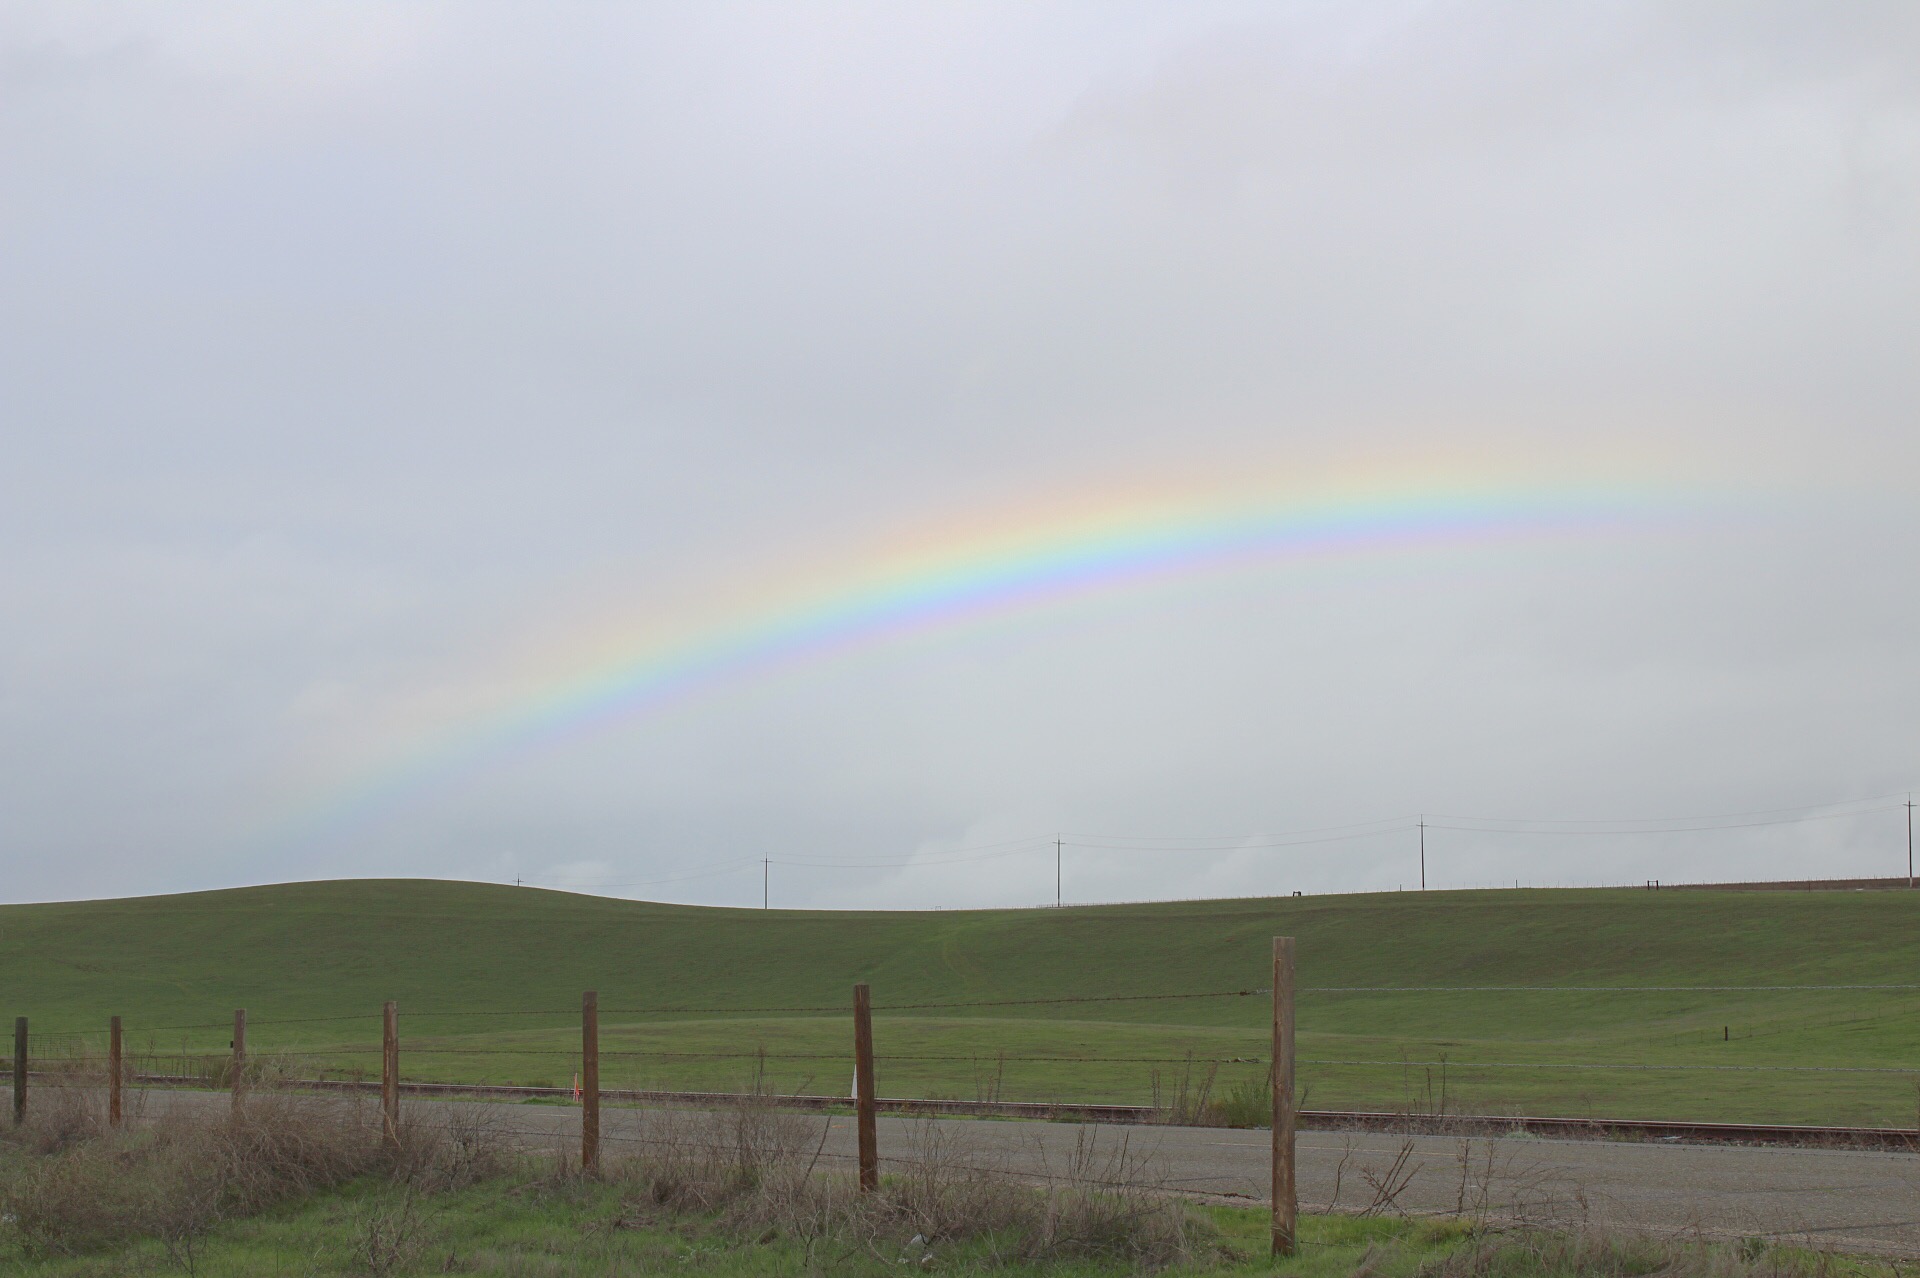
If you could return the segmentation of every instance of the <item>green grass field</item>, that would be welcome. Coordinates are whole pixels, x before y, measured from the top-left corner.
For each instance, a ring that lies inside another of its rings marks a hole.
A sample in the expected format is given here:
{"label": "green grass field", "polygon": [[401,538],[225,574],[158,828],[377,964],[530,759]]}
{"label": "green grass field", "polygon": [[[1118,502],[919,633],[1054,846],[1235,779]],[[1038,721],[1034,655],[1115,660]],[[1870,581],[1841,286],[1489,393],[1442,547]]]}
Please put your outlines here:
{"label": "green grass field", "polygon": [[[802,1244],[791,1239],[743,1240],[699,1221],[632,1221],[634,1211],[617,1186],[587,1182],[548,1185],[516,1178],[414,1200],[393,1186],[365,1181],[219,1227],[198,1244],[192,1271],[213,1278],[274,1274],[333,1275],[470,1273],[515,1278],[570,1278],[692,1271],[718,1278],[763,1278],[806,1273],[897,1274],[907,1267],[893,1256],[840,1245],[811,1260]],[[1162,1273],[1198,1276],[1281,1272],[1297,1278],[1345,1278],[1365,1259],[1368,1274],[1396,1278],[1463,1248],[1465,1228],[1450,1222],[1306,1216],[1300,1221],[1300,1253],[1278,1265],[1266,1256],[1268,1218],[1264,1211],[1209,1206],[1195,1209],[1216,1231],[1209,1257]],[[1022,1278],[1126,1278],[1142,1271],[1124,1260],[999,1261],[980,1245],[941,1246],[937,1272]],[[90,1278],[185,1269],[177,1254],[150,1240],[79,1258],[24,1257],[6,1270],[41,1278]],[[1829,1266],[1835,1278],[1890,1273],[1885,1267],[1846,1262]],[[1804,1265],[1780,1270],[1789,1275],[1814,1269]]]}
{"label": "green grass field", "polygon": [[[568,1084],[574,1072],[580,991],[600,991],[605,1086],[734,1087],[761,1068],[776,1086],[844,1094],[851,1079],[849,986],[870,981],[877,1006],[1262,989],[1273,935],[1298,937],[1301,1077],[1308,1107],[1437,1108],[1460,1111],[1913,1125],[1920,1100],[1920,990],[1665,992],[1643,987],[1920,984],[1920,895],[1901,892],[1722,892],[1563,890],[1403,893],[1031,910],[821,913],[662,906],[487,884],[355,880],[114,901],[0,907],[0,1014],[30,1016],[38,1055],[99,1045],[108,1015],[123,1015],[129,1044],[155,1062],[225,1050],[231,1009],[248,1008],[255,1055],[283,1055],[294,1070],[376,1071],[380,1002],[399,1000],[407,1078]],[[875,1019],[882,1094],[1144,1102],[1217,1065],[1216,1093],[1259,1077],[1266,1049],[1268,1001],[1259,996],[879,1011]],[[1640,992],[1315,992],[1333,986],[1503,986],[1641,986]]]}
{"label": "green grass field", "polygon": [[[881,1275],[912,1271],[1022,1278],[1126,1278],[1144,1271],[1124,1258],[1023,1261],[1002,1258],[982,1243],[935,1244],[935,1264],[916,1265],[898,1238],[884,1251],[844,1244],[809,1249],[792,1236],[742,1237],[709,1220],[651,1219],[618,1184],[543,1180],[522,1175],[449,1192],[415,1196],[403,1187],[370,1179],[296,1200],[252,1217],[219,1223],[187,1255],[149,1239],[69,1257],[21,1254],[5,1271],[40,1278],[119,1278],[130,1273],[189,1272],[209,1278],[254,1278],[259,1275],[478,1274],[514,1278],[585,1278],[642,1273],[696,1272],[716,1278],[768,1278],[792,1274]],[[1466,1222],[1431,1219],[1302,1215],[1297,1254],[1279,1262],[1267,1255],[1269,1219],[1264,1209],[1195,1206],[1207,1235],[1205,1256],[1159,1272],[1178,1278],[1279,1273],[1292,1278],[1399,1278],[1436,1272],[1462,1278],[1597,1278],[1625,1273],[1708,1273],[1730,1278],[1900,1278],[1899,1262],[1752,1245],[1595,1238],[1582,1251],[1577,1240],[1507,1231],[1476,1238]]]}

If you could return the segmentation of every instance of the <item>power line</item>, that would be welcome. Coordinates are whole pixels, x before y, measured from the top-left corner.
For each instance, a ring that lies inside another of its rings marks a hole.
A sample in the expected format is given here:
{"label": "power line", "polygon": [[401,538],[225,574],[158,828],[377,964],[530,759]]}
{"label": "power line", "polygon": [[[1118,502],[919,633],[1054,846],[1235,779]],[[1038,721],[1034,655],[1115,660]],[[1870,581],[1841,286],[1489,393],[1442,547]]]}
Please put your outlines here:
{"label": "power line", "polygon": [[[965,856],[983,853],[1008,855],[1045,846],[1054,836],[1034,834],[1008,839],[956,847],[938,847],[925,854],[930,857]],[[853,855],[836,855],[834,862],[861,865],[899,861],[900,853],[883,853],[868,857]],[[795,863],[809,863],[813,858],[795,858]]]}
{"label": "power line", "polygon": [[[1604,826],[1691,825],[1724,821],[1743,822],[1766,817],[1784,817],[1801,814],[1793,819],[1818,819],[1869,814],[1904,805],[1888,801],[1912,798],[1897,792],[1840,801],[1734,812],[1648,817],[1567,818],[1482,816],[1458,814],[1436,814],[1439,820],[1493,825]],[[1257,840],[1282,839],[1379,827],[1379,834],[1413,826],[1423,817],[1412,814],[1263,834],[1144,835],[1065,833],[1067,840],[1079,846],[1105,846],[1126,843],[1156,843],[1169,845],[1168,850],[1196,849],[1207,844],[1262,846]]]}
{"label": "power line", "polygon": [[1688,825],[1727,821],[1744,822],[1777,817],[1787,820],[1805,819],[1809,817],[1857,815],[1885,809],[1879,806],[1901,798],[1901,794],[1897,792],[1832,802],[1734,812],[1648,817],[1563,818],[1559,817],[1510,817],[1463,814],[1436,814],[1442,819],[1477,823],[1566,826],[1609,826]]}
{"label": "power line", "polygon": [[1095,843],[1075,839],[1068,841],[1078,848],[1137,853],[1188,853],[1210,855],[1247,851],[1272,850],[1381,837],[1413,828],[1415,823],[1409,819],[1394,826],[1351,833],[1285,840],[1273,839],[1263,842],[1244,841],[1236,845],[1206,846],[1147,846]]}
{"label": "power line", "polygon": [[646,887],[712,878],[739,872],[758,859],[763,869],[763,908],[770,908],[770,865],[776,863],[802,869],[914,869],[963,864],[1026,855],[1052,843],[1056,864],[1056,905],[1063,905],[1063,862],[1066,843],[1092,851],[1208,856],[1241,851],[1264,851],[1381,837],[1412,828],[1418,833],[1422,890],[1426,887],[1424,837],[1427,827],[1496,836],[1612,837],[1681,834],[1759,828],[1865,817],[1904,807],[1907,817],[1909,887],[1917,885],[1912,839],[1913,799],[1909,793],[1902,803],[1887,803],[1897,795],[1879,795],[1833,803],[1684,817],[1604,818],[1530,818],[1441,814],[1432,822],[1423,816],[1381,818],[1267,834],[1223,835],[1145,835],[1057,833],[1051,837],[1032,835],[911,855],[843,856],[830,859],[803,856],[738,858],[699,870],[639,880],[587,883],[553,881],[540,884],[565,890],[591,891]]}
{"label": "power line", "polygon": [[936,853],[926,856],[903,860],[882,861],[876,860],[852,861],[774,858],[774,863],[803,868],[837,868],[862,869],[899,868],[961,864],[1026,854],[1046,847],[1046,840],[1038,840],[1032,843],[1004,850],[955,855]]}
{"label": "power line", "polygon": [[529,885],[574,891],[597,890],[649,886],[708,878],[739,871],[761,860],[763,858],[740,858],[703,870],[652,879],[614,882],[586,883],[551,881],[542,882],[528,881]]}
{"label": "power line", "polygon": [[1446,818],[1441,822],[1428,823],[1436,828],[1492,834],[1571,836],[1576,837],[1654,835],[1774,827],[1823,821],[1849,819],[1896,810],[1902,805],[1891,804],[1842,812],[1819,813],[1769,820],[1655,826],[1650,824],[1628,827],[1628,823],[1622,823],[1621,828],[1599,828],[1599,823],[1591,823],[1585,828],[1520,828],[1519,822],[1503,825],[1490,822],[1483,824],[1447,824],[1443,821],[1471,821],[1471,818]]}
{"label": "power line", "polygon": [[1273,834],[1165,835],[1095,834],[1067,832],[1064,836],[1079,846],[1103,846],[1122,843],[1161,843],[1177,845],[1176,850],[1212,843],[1259,846],[1254,839],[1284,838],[1352,831],[1375,826],[1397,828],[1405,827],[1416,819],[1412,816],[1395,816],[1332,825],[1302,828]]}

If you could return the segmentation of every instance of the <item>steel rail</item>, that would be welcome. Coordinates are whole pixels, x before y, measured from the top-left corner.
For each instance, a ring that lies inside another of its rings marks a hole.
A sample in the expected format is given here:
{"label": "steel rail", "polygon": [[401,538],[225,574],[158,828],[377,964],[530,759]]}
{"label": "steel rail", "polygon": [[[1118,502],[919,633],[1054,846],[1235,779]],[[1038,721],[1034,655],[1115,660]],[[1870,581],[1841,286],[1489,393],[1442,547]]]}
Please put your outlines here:
{"label": "steel rail", "polygon": [[[1893,1149],[1920,1152],[1920,1130],[1900,1128],[1712,1122],[1628,1118],[1404,1113],[1391,1111],[1300,1110],[1300,1125],[1322,1130],[1367,1130],[1414,1134],[1523,1135],[1610,1140],[1661,1140],[1732,1144],[1761,1144]],[[1149,1106],[1071,1102],[982,1101],[923,1098],[877,1098],[877,1109],[894,1115],[1008,1118],[1135,1125],[1167,1122],[1167,1111]],[[603,1101],[671,1105],[698,1108],[762,1101],[784,1108],[815,1112],[851,1111],[852,1098],[814,1095],[755,1095],[750,1093],[619,1089],[601,1089]],[[464,1096],[527,1100],[573,1100],[571,1087],[402,1081],[402,1094],[452,1098]],[[289,1090],[378,1092],[378,1080],[311,1079],[286,1081],[279,1086]],[[189,1076],[137,1075],[129,1081],[145,1087],[208,1089],[204,1080]]]}

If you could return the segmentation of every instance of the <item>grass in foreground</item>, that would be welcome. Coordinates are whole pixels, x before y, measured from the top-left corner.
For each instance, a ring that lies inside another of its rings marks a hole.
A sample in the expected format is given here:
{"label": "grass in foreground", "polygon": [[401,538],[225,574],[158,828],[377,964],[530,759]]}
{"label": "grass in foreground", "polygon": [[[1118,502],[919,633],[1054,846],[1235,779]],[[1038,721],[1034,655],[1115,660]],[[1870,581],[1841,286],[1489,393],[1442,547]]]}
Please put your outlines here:
{"label": "grass in foreground", "polygon": [[[1269,1273],[1265,1213],[1229,1208],[1193,1209],[1196,1230],[1208,1238],[1204,1253],[1149,1267],[1126,1255],[1023,1256],[1005,1240],[984,1237],[925,1239],[911,1223],[865,1236],[811,1237],[781,1229],[741,1230],[721,1213],[664,1214],[624,1176],[592,1181],[523,1170],[460,1189],[422,1194],[385,1180],[364,1180],[247,1218],[222,1222],[197,1240],[191,1257],[159,1240],[134,1241],[103,1252],[76,1256],[20,1255],[12,1271],[44,1278],[118,1278],[123,1275],[189,1273],[216,1278],[244,1275],[401,1275],[455,1273],[543,1278],[595,1278],[636,1273],[696,1272],[727,1278],[806,1274],[898,1274],[902,1271],[998,1275],[1010,1278],[1101,1278],[1159,1268],[1178,1274]],[[1466,1239],[1460,1226],[1400,1220],[1312,1217],[1302,1220],[1302,1255],[1279,1269],[1312,1278],[1353,1273],[1364,1262],[1370,1275],[1403,1275],[1452,1254]]]}
{"label": "grass in foreground", "polygon": [[[1115,1278],[1142,1273],[1141,1266],[1123,1258],[1080,1257],[1030,1260],[1007,1256],[980,1242],[912,1244],[911,1237],[839,1240],[831,1247],[812,1246],[802,1237],[741,1234],[716,1217],[664,1219],[634,1210],[630,1186],[520,1173],[459,1190],[423,1195],[383,1181],[359,1182],[250,1219],[226,1222],[206,1234],[189,1260],[155,1241],[138,1242],[98,1255],[13,1260],[7,1271],[35,1278],[131,1278],[136,1275],[191,1274],[212,1278],[460,1274],[545,1278],[602,1278],[639,1273],[697,1273],[719,1278],[772,1278],[792,1275],[971,1274],[1010,1278]],[[1472,1231],[1464,1224],[1394,1218],[1304,1217],[1298,1256],[1278,1263],[1267,1257],[1266,1215],[1246,1208],[1194,1209],[1214,1234],[1207,1254],[1173,1264],[1162,1272],[1194,1276],[1272,1273],[1311,1278],[1886,1278],[1901,1278],[1893,1263],[1751,1244],[1691,1242],[1574,1233]]]}
{"label": "grass in foreground", "polygon": [[506,1143],[482,1121],[452,1109],[386,1142],[373,1112],[362,1106],[303,1098],[264,1098],[239,1118],[174,1116],[129,1132],[104,1132],[93,1093],[75,1091],[0,1144],[0,1268],[36,1278],[125,1278],[132,1275],[511,1275],[527,1278],[697,1271],[725,1278],[771,1275],[874,1275],[910,1272],[1073,1278],[1148,1273],[1215,1275],[1263,1272],[1365,1278],[1640,1278],[1901,1278],[1895,1265],[1748,1242],[1678,1242],[1598,1234],[1500,1230],[1490,1218],[1429,1219],[1319,1216],[1302,1220],[1299,1255],[1276,1265],[1268,1256],[1265,1212],[1187,1204],[1130,1175],[1139,1165],[1086,1151],[1061,1176],[1042,1185],[986,1166],[928,1136],[877,1193],[862,1195],[844,1174],[820,1170],[810,1127],[762,1103],[709,1114],[662,1114],[630,1155],[585,1178],[567,1161],[542,1160]]}

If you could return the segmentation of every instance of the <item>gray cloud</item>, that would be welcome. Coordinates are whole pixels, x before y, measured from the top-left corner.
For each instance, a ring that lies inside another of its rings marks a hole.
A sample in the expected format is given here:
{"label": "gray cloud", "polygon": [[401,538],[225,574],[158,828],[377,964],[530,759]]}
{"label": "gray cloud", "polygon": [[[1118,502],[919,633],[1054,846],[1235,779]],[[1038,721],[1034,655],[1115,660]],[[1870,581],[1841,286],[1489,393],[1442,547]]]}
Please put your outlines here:
{"label": "gray cloud", "polygon": [[[1909,5],[1658,5],[702,6],[694,9],[419,5],[307,9],[0,6],[0,837],[14,897],[86,895],[376,871],[644,883],[755,859],[896,860],[1049,832],[1245,836],[1242,853],[1078,851],[1068,881],[1082,899],[1404,883],[1410,834],[1274,849],[1288,830],[1429,811],[1564,817],[1737,812],[1889,794],[1915,778],[1914,349],[1920,349],[1920,22]],[[544,750],[511,753],[374,821],[307,838],[286,831],[304,788],[523,696],[587,658],[580,634],[642,644],[666,621],[846,572],[945,526],[1002,527],[1125,492],[1198,491],[1383,467],[1543,484],[1587,472],[1669,485],[1693,512],[1615,536],[1246,570],[1076,603],[765,677]],[[1897,813],[1855,819],[1597,840],[1452,831],[1434,837],[1445,883],[1893,869]],[[790,903],[977,904],[1045,899],[1051,855],[1038,843],[1014,857],[879,871],[783,868]],[[752,900],[752,868],[634,892]]]}

